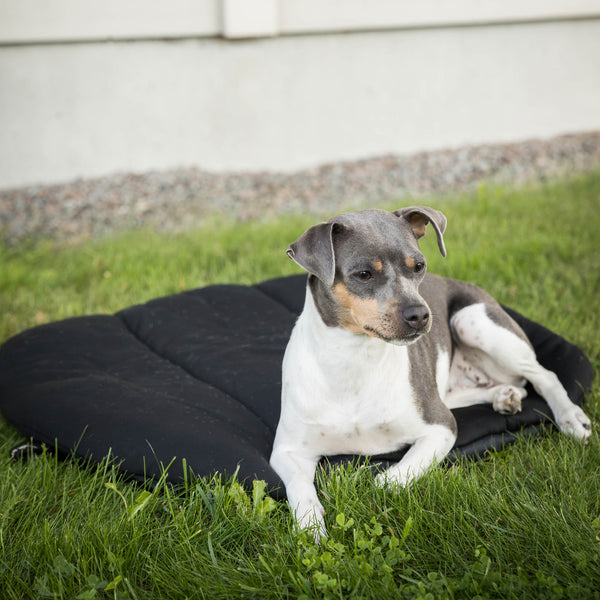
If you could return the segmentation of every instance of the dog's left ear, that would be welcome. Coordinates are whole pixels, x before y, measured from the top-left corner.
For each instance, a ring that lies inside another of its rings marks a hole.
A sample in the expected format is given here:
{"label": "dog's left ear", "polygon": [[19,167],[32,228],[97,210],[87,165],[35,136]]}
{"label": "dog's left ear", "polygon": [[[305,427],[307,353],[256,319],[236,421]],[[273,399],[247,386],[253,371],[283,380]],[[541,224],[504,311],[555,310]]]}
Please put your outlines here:
{"label": "dog's left ear", "polygon": [[321,280],[329,286],[333,285],[336,267],[333,240],[334,234],[345,227],[339,223],[329,221],[317,224],[306,231],[294,242],[290,245],[286,252],[288,256],[301,267]]}
{"label": "dog's left ear", "polygon": [[417,239],[425,235],[427,224],[431,223],[436,234],[439,250],[443,257],[446,257],[446,250],[443,237],[447,223],[447,219],[443,213],[430,207],[418,206],[414,206],[401,209],[394,212],[395,215],[408,221]]}

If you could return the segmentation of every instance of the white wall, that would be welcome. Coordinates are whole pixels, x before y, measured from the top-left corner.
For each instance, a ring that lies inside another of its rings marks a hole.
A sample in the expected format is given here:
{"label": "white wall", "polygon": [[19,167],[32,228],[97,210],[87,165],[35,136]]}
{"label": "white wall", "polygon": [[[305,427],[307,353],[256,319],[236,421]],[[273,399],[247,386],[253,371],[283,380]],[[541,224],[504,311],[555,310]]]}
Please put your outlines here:
{"label": "white wall", "polygon": [[228,38],[259,37],[267,36],[434,27],[592,18],[600,17],[600,2],[596,0],[329,0],[101,0],[0,0],[0,43],[32,43],[131,39],[171,39],[175,38],[221,36]]}
{"label": "white wall", "polygon": [[470,144],[507,141],[600,129],[600,19],[586,19],[463,27],[421,28],[339,34],[302,35],[235,41],[220,38],[41,44],[11,43],[0,48],[0,188],[54,182],[127,170],[141,171],[194,165],[207,170],[293,170],[325,162]]}

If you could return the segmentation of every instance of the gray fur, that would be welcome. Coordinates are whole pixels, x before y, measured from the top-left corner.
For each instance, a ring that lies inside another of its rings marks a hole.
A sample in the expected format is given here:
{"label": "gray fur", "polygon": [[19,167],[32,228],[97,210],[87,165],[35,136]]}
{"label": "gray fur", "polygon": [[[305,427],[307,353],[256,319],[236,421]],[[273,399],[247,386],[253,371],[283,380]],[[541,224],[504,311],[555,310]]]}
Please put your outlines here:
{"label": "gray fur", "polygon": [[300,266],[311,274],[317,277],[329,285],[332,285],[335,274],[335,258],[333,244],[333,234],[334,222],[328,222],[326,223],[320,223],[310,228],[287,249],[287,255]]}
{"label": "gray fur", "polygon": [[313,274],[309,274],[308,283],[318,311],[325,324],[331,327],[336,327],[340,325],[337,309],[337,303],[328,290],[328,286]]}

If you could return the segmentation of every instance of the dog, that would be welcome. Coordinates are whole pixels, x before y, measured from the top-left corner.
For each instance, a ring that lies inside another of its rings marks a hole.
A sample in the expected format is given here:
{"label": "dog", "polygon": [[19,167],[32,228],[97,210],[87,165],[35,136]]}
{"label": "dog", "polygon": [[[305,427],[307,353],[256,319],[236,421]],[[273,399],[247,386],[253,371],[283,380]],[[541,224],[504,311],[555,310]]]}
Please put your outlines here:
{"label": "dog", "polygon": [[417,244],[429,224],[435,232],[440,253],[447,256],[443,237],[447,221],[442,212],[428,207],[414,206],[392,212],[376,209],[344,213],[308,229],[286,250],[289,257],[308,272],[305,305],[291,333],[282,364],[282,405],[270,463],[285,485],[288,501],[300,529],[311,529],[317,540],[326,535],[323,508],[314,485],[316,466],[323,456],[341,454],[380,455],[411,446],[401,460],[377,476],[379,486],[406,486],[448,455],[456,440],[457,426],[450,409],[484,403],[503,414],[520,412],[526,381],[546,400],[561,431],[585,442],[591,433],[591,422],[580,407],[572,403],[556,375],[539,364],[527,336],[488,293],[471,284],[426,273],[426,261]]}

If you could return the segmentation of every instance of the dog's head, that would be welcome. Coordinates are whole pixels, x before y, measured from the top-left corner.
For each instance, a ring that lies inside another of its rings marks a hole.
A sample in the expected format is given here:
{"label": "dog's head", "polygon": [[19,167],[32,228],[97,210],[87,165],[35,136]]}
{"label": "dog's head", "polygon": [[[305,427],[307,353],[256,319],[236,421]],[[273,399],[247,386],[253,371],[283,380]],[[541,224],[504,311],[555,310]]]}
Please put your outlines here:
{"label": "dog's head", "polygon": [[425,234],[427,225],[431,224],[436,234],[441,255],[446,255],[443,237],[447,220],[442,213],[432,208],[415,206],[392,212],[377,209],[345,213],[310,228],[288,248],[287,255],[310,274],[309,282],[320,314],[327,325],[342,327],[354,333],[378,338],[398,344],[411,343],[430,330],[432,319],[430,309],[417,290],[426,272],[426,261],[416,241]]}

